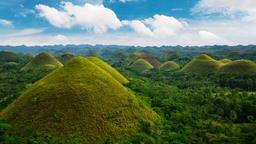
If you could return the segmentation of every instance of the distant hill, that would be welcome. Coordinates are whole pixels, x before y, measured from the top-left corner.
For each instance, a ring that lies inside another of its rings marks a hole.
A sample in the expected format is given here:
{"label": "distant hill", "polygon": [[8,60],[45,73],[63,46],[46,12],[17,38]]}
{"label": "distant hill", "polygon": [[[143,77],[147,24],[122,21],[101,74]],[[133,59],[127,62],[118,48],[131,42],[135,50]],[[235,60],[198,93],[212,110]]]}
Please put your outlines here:
{"label": "distant hill", "polygon": [[138,72],[142,72],[146,70],[149,70],[154,68],[149,62],[143,59],[139,59],[137,60],[131,65],[131,69],[133,69],[133,70]]}
{"label": "distant hill", "polygon": [[194,73],[205,74],[217,72],[217,71],[220,66],[222,64],[209,56],[205,54],[203,54],[195,58],[187,64],[184,67],[181,71],[187,73]]}
{"label": "distant hill", "polygon": [[256,63],[252,62],[254,61],[244,60],[238,60],[231,62],[221,67],[219,71],[223,73],[230,73],[245,74],[256,73]]}
{"label": "distant hill", "polygon": [[222,59],[218,61],[223,64],[227,64],[233,61],[229,59]]}
{"label": "distant hill", "polygon": [[125,84],[129,82],[126,78],[115,69],[105,62],[100,59],[96,57],[88,57],[89,60],[101,68],[106,71],[111,75],[118,81],[123,84]]}
{"label": "distant hill", "polygon": [[17,54],[12,52],[6,51],[0,51],[0,62],[18,62],[19,60],[19,58]]}
{"label": "distant hill", "polygon": [[180,68],[180,67],[176,62],[172,61],[168,61],[164,63],[160,66],[160,70],[176,70]]}
{"label": "distant hill", "polygon": [[161,63],[155,58],[152,56],[148,54],[146,54],[142,52],[136,52],[132,54],[131,53],[131,57],[134,61],[139,59],[143,59],[147,61],[155,68],[156,68],[160,67]]}
{"label": "distant hill", "polygon": [[155,125],[155,122],[158,121],[159,116],[140,100],[139,100],[117,81],[108,73],[87,59],[81,57],[77,57],[68,62],[65,66],[51,73],[31,86],[13,103],[1,112],[0,116],[8,120],[13,125],[19,128],[25,128],[27,127],[40,134],[40,136],[49,136],[70,142],[71,143],[77,143],[90,144],[103,143],[108,139],[121,141],[122,138],[127,138],[141,128],[141,124],[148,123],[150,127]]}
{"label": "distant hill", "polygon": [[62,54],[57,57],[58,60],[63,64],[67,63],[68,61],[75,57],[75,55],[71,54],[73,53],[66,52]]}
{"label": "distant hill", "polygon": [[50,54],[46,52],[43,52],[41,53],[36,56],[27,64],[21,69],[22,71],[39,70],[52,70],[63,66],[59,61]]}

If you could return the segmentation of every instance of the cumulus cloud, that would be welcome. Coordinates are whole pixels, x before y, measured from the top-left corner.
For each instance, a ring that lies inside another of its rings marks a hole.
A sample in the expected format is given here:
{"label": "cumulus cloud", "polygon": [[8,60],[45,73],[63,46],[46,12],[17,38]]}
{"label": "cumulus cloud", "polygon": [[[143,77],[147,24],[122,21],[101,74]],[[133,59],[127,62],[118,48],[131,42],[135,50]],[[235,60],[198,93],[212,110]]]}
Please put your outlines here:
{"label": "cumulus cloud", "polygon": [[193,13],[200,13],[205,15],[206,14],[220,13],[224,15],[225,16],[229,16],[236,17],[237,15],[242,16],[244,20],[251,21],[255,21],[256,19],[256,14],[255,16],[256,10],[256,1],[254,0],[242,0],[244,1],[238,0],[200,0],[198,3],[192,10]]}
{"label": "cumulus cloud", "polygon": [[114,12],[110,9],[106,8],[102,5],[94,5],[87,3],[81,6],[72,4],[71,2],[63,2],[61,6],[63,8],[60,10],[41,4],[36,5],[36,8],[39,12],[39,16],[44,18],[48,21],[54,26],[60,28],[70,28],[75,26],[79,26],[84,29],[91,29],[95,32],[98,33],[102,33],[106,32],[110,29],[116,30],[117,29],[121,27],[121,23]]}
{"label": "cumulus cloud", "polygon": [[12,26],[12,22],[8,20],[2,19],[0,19],[0,25],[7,26]]}
{"label": "cumulus cloud", "polygon": [[199,36],[204,43],[209,45],[210,44],[214,44],[223,43],[224,41],[224,39],[211,32],[203,30],[202,30],[198,32]]}
{"label": "cumulus cloud", "polygon": [[176,19],[176,18],[163,15],[155,15],[151,18],[149,18],[142,20],[123,21],[124,26],[125,25],[129,25],[136,33],[149,36],[162,37],[162,38],[174,36],[184,27],[183,23]]}
{"label": "cumulus cloud", "polygon": [[148,25],[152,29],[153,33],[159,36],[164,36],[164,37],[168,36],[172,36],[177,34],[177,32],[183,28],[183,24],[179,21],[176,18],[163,15],[154,15],[153,18],[149,18],[144,20],[144,23]]}
{"label": "cumulus cloud", "polygon": [[122,21],[123,25],[127,25],[131,27],[134,31],[140,35],[145,36],[152,36],[154,35],[152,31],[147,27],[144,25],[144,23],[138,20],[133,20],[131,21]]}

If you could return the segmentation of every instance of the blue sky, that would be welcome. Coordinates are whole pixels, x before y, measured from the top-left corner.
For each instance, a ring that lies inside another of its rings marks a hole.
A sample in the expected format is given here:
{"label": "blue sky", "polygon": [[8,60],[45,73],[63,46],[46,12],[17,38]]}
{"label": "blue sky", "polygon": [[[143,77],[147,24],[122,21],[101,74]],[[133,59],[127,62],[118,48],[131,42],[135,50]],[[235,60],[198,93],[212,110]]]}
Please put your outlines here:
{"label": "blue sky", "polygon": [[140,45],[144,46],[149,45],[202,45],[225,44],[230,45],[245,44],[255,44],[256,28],[256,4],[255,0],[245,0],[242,2],[239,0],[220,0],[216,2],[216,0],[103,0],[53,0],[10,0],[6,1],[0,1],[0,38],[2,39],[0,45],[42,45],[65,44],[107,44],[130,45]]}

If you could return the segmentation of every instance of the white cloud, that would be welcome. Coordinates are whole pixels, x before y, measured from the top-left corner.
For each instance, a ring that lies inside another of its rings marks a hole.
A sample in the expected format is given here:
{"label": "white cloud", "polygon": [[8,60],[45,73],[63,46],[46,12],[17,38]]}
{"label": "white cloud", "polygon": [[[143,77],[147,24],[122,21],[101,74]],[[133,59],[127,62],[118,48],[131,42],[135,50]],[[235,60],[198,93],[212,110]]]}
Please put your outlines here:
{"label": "white cloud", "polygon": [[199,36],[204,43],[208,45],[223,43],[224,43],[224,39],[211,32],[203,30],[202,30],[198,32]]}
{"label": "white cloud", "polygon": [[200,0],[198,3],[192,10],[193,13],[199,13],[209,15],[207,14],[220,13],[224,15],[224,16],[237,17],[237,15],[242,16],[244,20],[251,21],[252,21],[256,20],[256,1],[254,0]]}
{"label": "white cloud", "polygon": [[70,28],[75,26],[79,26],[83,28],[84,29],[91,29],[95,32],[98,33],[102,33],[106,32],[110,29],[116,30],[117,29],[121,27],[121,23],[114,12],[110,9],[106,8],[102,5],[94,5],[87,3],[81,6],[78,5],[74,5],[70,2],[63,2],[62,5],[62,10],[58,10],[55,8],[40,4],[35,7],[39,11],[39,15],[47,20],[54,26],[61,28]]}
{"label": "white cloud", "polygon": [[170,17],[163,15],[154,15],[153,18],[149,18],[144,20],[144,23],[148,25],[152,30],[155,35],[167,37],[168,36],[173,36],[177,34],[177,32],[183,28],[183,24],[175,18],[174,17]]}
{"label": "white cloud", "polygon": [[0,25],[7,26],[12,26],[12,22],[8,20],[2,19],[0,19]]}
{"label": "white cloud", "polygon": [[[40,29],[28,28],[30,29],[25,29],[16,31],[8,34],[4,34],[5,37],[18,37],[29,36],[38,34],[43,32],[45,30],[41,28]],[[4,36],[2,35],[0,35],[0,36]]]}
{"label": "white cloud", "polygon": [[135,32],[143,36],[152,36],[154,35],[153,32],[140,21],[138,20],[134,20],[130,21],[122,21],[123,25],[127,25],[131,27]]}

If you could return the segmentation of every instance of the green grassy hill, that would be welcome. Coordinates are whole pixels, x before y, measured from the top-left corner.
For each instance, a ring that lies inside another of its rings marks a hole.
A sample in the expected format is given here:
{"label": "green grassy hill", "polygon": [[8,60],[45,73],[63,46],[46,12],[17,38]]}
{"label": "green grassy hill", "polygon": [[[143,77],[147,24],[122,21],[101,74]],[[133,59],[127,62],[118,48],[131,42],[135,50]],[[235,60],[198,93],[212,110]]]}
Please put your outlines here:
{"label": "green grassy hill", "polygon": [[53,137],[68,141],[68,143],[80,143],[89,144],[104,143],[106,139],[119,140],[125,137],[127,138],[139,129],[142,122],[146,122],[153,126],[155,122],[160,117],[141,101],[139,100],[117,81],[107,72],[85,58],[77,57],[68,62],[65,66],[54,71],[28,88],[17,100],[10,105],[1,113],[1,117],[6,119],[13,125],[19,128],[23,128],[28,127],[40,134],[42,136],[46,136],[50,135]]}
{"label": "green grassy hill", "polygon": [[126,78],[115,69],[105,62],[100,59],[96,57],[88,57],[89,60],[101,68],[106,71],[111,75],[118,81],[123,84],[125,84],[129,82]]}
{"label": "green grassy hill", "polygon": [[46,70],[46,71],[55,69],[63,66],[59,61],[50,54],[46,52],[43,52],[41,53],[36,56],[27,64],[21,69],[22,71],[39,70]]}
{"label": "green grassy hill", "polygon": [[139,59],[137,60],[131,65],[131,69],[135,71],[140,72],[147,70],[153,69],[154,67],[147,61],[143,59]]}
{"label": "green grassy hill", "polygon": [[223,64],[227,64],[233,61],[229,59],[222,59],[218,61]]}
{"label": "green grassy hill", "polygon": [[19,58],[17,54],[12,52],[6,51],[0,51],[0,62],[18,62],[19,60]]}
{"label": "green grassy hill", "polygon": [[76,56],[71,53],[67,52],[66,52],[62,54],[57,57],[57,58],[60,62],[64,64],[68,62],[70,60]]}
{"label": "green grassy hill", "polygon": [[184,67],[181,71],[187,73],[195,73],[204,74],[213,73],[217,71],[221,64],[221,63],[217,61],[209,56],[205,54],[203,54],[195,58],[187,64]]}
{"label": "green grassy hill", "polygon": [[256,64],[254,62],[247,60],[237,60],[232,62],[231,62],[221,67],[219,71],[223,73],[231,73],[246,74],[256,73]]}
{"label": "green grassy hill", "polygon": [[135,52],[130,55],[132,56],[130,56],[133,61],[135,61],[139,59],[143,59],[150,63],[154,68],[157,68],[161,66],[161,64],[157,59],[150,55],[146,54],[142,52]]}
{"label": "green grassy hill", "polygon": [[172,61],[168,61],[164,63],[160,66],[160,70],[176,70],[180,68],[180,67],[176,62]]}

